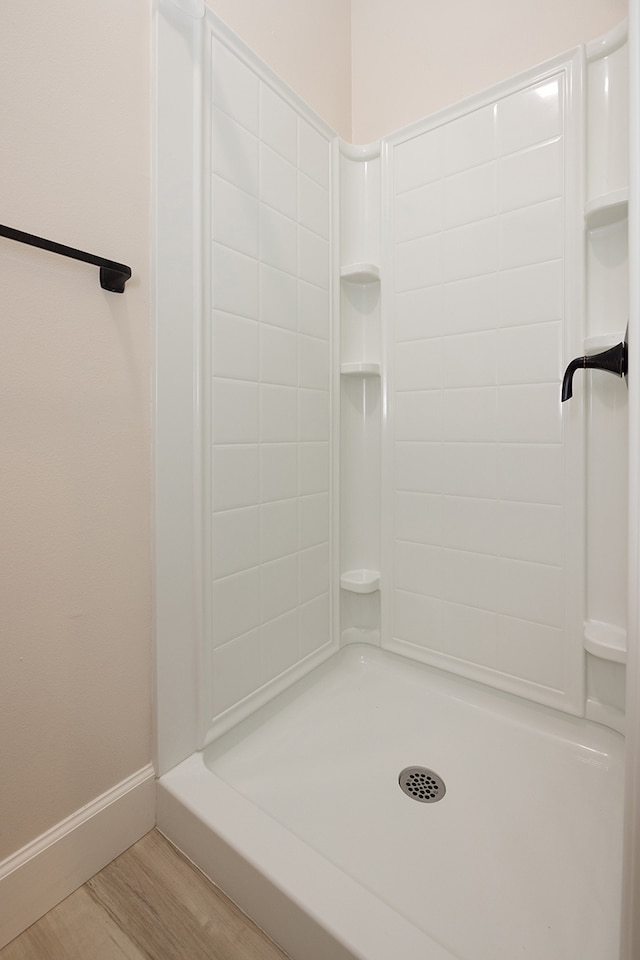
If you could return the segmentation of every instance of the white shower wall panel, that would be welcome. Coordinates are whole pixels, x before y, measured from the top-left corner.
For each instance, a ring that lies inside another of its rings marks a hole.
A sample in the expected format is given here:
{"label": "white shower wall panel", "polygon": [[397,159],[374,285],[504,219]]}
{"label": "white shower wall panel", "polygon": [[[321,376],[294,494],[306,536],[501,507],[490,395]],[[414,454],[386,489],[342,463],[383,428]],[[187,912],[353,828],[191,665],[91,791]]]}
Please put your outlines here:
{"label": "white shower wall panel", "polygon": [[330,351],[332,343],[330,297],[331,222],[331,135],[241,48],[221,35],[212,35],[203,70],[211,83],[204,97],[210,152],[205,154],[205,193],[210,199],[210,215],[204,216],[204,234],[210,236],[211,259],[203,265],[209,280],[205,302],[203,390],[206,401],[204,475],[210,522],[205,533],[205,612],[203,664],[208,675],[203,684],[205,726],[251,698],[330,643],[331,405]]}
{"label": "white shower wall panel", "polygon": [[559,385],[566,351],[581,343],[581,275],[579,205],[581,201],[581,56],[577,53],[499,87],[491,95],[442,114],[389,140],[389,207],[392,229],[386,252],[392,275],[386,300],[389,403],[385,497],[387,567],[383,587],[383,645],[407,655],[568,710],[581,711],[583,675],[582,626],[583,542],[580,411],[561,409]]}

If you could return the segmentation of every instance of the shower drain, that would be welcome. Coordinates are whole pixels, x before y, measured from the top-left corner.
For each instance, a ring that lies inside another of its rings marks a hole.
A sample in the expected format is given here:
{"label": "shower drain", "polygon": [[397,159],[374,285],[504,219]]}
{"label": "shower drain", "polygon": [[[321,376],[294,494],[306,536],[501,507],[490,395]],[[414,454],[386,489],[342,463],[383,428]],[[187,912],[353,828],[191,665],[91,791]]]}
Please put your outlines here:
{"label": "shower drain", "polygon": [[446,791],[445,783],[433,770],[420,766],[408,766],[401,771],[398,781],[403,792],[413,799],[425,803],[432,803],[442,799]]}

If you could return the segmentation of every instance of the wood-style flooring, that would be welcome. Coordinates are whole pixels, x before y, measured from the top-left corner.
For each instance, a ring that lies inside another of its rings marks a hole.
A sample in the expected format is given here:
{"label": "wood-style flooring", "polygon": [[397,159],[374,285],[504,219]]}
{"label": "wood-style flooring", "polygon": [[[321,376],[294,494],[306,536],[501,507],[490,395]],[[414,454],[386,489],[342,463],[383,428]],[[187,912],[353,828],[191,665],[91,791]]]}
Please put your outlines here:
{"label": "wood-style flooring", "polygon": [[153,830],[23,933],[0,951],[0,960],[286,960],[285,955],[215,886],[157,831]]}

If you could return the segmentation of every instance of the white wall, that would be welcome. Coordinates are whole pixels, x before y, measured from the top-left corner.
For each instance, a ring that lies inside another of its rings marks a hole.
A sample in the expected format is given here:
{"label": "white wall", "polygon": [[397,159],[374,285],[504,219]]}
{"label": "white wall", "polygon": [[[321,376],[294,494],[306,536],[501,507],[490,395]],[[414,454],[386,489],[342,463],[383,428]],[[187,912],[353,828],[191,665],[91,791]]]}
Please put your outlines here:
{"label": "white wall", "polygon": [[[389,571],[388,627],[383,631],[383,644],[398,652],[546,704],[579,714],[584,705],[582,631],[584,608],[579,571],[583,562],[583,458],[578,407],[559,407],[559,387],[565,342],[580,342],[582,312],[574,306],[581,278],[581,261],[576,255],[580,186],[580,99],[570,97],[580,63],[575,55],[550,72],[542,70],[502,85],[496,101],[474,99],[474,108],[448,110],[441,124],[391,143],[394,187],[392,247],[385,262],[394,261],[392,284],[394,325],[387,341],[389,396],[394,442],[388,441],[385,459],[393,462],[382,513],[390,519],[384,553]],[[566,168],[576,172],[568,184],[563,176]]]}
{"label": "white wall", "polygon": [[627,0],[495,0],[488,3],[467,0],[445,3],[426,3],[422,0],[352,0],[352,65],[353,143],[366,143],[406,125],[578,44],[598,37],[621,21],[627,14]]}
{"label": "white wall", "polygon": [[58,0],[54,3],[0,5],[0,176],[3,223],[129,264],[134,272],[123,296],[101,290],[96,269],[0,238],[0,407],[3,425],[0,434],[0,636],[3,640],[0,673],[0,861],[149,763],[151,755],[150,457],[149,232],[150,202],[150,79],[151,3],[145,0],[91,0]]}
{"label": "white wall", "polygon": [[351,136],[351,49],[350,4],[347,0],[273,0],[267,3],[251,0],[206,0],[209,7],[331,126],[347,141]]}
{"label": "white wall", "polygon": [[324,2],[285,0],[266,4],[248,0],[205,0],[212,10],[224,21],[327,122],[347,141],[365,144],[572,47],[603,34],[627,16],[627,0],[520,0],[496,0],[480,5],[471,1],[433,5],[420,0],[328,0]]}
{"label": "white wall", "polygon": [[210,627],[212,672],[211,716],[218,717],[305,662],[308,670],[330,641],[330,393],[331,135],[310,112],[300,110],[277,86],[264,81],[251,62],[245,63],[214,35],[212,74],[212,151],[206,176],[211,184],[211,290],[213,350],[203,358],[205,380],[214,382],[211,399],[211,477],[204,486],[212,489],[211,505],[212,611]]}

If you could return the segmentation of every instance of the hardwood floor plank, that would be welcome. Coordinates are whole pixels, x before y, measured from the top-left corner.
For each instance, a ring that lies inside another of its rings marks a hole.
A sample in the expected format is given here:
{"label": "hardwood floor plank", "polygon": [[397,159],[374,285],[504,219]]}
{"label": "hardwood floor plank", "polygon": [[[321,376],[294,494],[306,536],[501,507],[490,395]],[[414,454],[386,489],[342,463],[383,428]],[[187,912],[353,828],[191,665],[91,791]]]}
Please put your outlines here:
{"label": "hardwood floor plank", "polygon": [[155,829],[86,884],[88,892],[150,960],[219,960],[286,960],[285,956],[253,923]]}
{"label": "hardwood floor plank", "polygon": [[81,887],[59,904],[16,939],[0,950],[0,960],[90,960],[146,960],[146,956],[140,952],[122,930],[89,895],[85,888]]}
{"label": "hardwood floor plank", "polygon": [[153,830],[35,924],[0,951],[0,960],[287,960],[286,955],[213,884],[157,831]]}

